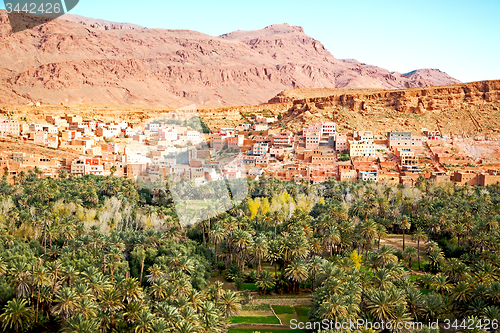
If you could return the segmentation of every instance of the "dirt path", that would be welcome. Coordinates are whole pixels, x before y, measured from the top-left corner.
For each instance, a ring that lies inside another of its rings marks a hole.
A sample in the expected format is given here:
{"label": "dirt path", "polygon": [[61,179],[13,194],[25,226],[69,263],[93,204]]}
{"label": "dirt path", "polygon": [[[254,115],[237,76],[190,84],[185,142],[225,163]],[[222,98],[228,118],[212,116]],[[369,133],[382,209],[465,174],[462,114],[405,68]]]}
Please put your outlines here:
{"label": "dirt path", "polygon": [[[402,251],[402,245],[403,239],[402,235],[389,235],[389,237],[387,238],[382,238],[380,241],[380,245],[389,245],[393,247]],[[411,236],[406,235],[408,236],[405,236],[405,247],[412,246],[417,249],[418,248],[417,244],[418,243],[411,240]],[[425,244],[424,242],[420,242],[420,251],[421,257],[424,255],[425,251]],[[410,270],[411,273],[415,275],[423,275],[424,273],[420,271]],[[376,250],[376,248],[373,249]]]}
{"label": "dirt path", "polygon": [[[380,245],[390,245],[400,250],[404,249],[402,245],[403,241],[403,236],[401,235],[389,235],[389,237],[383,238],[380,241]],[[415,247],[417,250],[417,242],[412,241],[411,239],[411,235],[405,235],[405,245],[406,247],[411,246]],[[426,250],[425,249],[425,244],[424,242],[420,242],[420,249],[421,253]]]}

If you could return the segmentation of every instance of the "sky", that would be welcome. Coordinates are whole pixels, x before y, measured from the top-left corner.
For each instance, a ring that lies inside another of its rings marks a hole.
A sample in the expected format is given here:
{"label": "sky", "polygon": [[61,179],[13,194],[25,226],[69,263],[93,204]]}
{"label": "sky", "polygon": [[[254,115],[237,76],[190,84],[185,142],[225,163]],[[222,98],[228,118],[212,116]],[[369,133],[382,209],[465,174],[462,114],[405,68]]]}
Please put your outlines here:
{"label": "sky", "polygon": [[455,1],[443,0],[396,1],[382,0],[311,0],[307,1],[255,0],[250,1],[164,0],[160,1],[146,0],[139,1],[125,0],[80,0],[79,4],[69,13],[112,21],[138,24],[148,28],[189,29],[215,36],[237,30],[257,30],[272,24],[287,23],[303,27],[306,34],[318,40],[338,59],[355,59],[364,63],[403,73],[422,68],[440,69],[456,79],[465,82],[500,78],[500,0]]}

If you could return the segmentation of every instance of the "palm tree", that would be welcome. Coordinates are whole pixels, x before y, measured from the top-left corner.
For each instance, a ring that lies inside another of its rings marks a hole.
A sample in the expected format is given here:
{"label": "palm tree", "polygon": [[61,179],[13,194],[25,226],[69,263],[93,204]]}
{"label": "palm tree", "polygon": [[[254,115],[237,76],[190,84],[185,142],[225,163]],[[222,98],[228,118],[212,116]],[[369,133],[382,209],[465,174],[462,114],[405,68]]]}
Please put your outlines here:
{"label": "palm tree", "polygon": [[195,267],[195,263],[194,263],[193,259],[184,256],[180,258],[179,259],[175,268],[185,273],[190,274],[194,271]]}
{"label": "palm tree", "polygon": [[424,304],[423,311],[424,317],[427,321],[438,319],[444,312],[450,310],[446,306],[441,295],[434,293],[428,293],[424,298]]}
{"label": "palm tree", "polygon": [[380,247],[380,242],[381,238],[387,236],[387,231],[385,227],[381,224],[377,224],[376,228],[376,232],[378,239],[378,246],[377,248],[379,251]]}
{"label": "palm tree", "polygon": [[434,241],[430,241],[426,244],[425,249],[428,255],[429,254],[433,252],[437,252],[442,250],[441,249],[438,244],[438,243]]}
{"label": "palm tree", "polygon": [[432,270],[434,273],[437,272],[439,266],[443,263],[444,259],[444,256],[442,252],[440,251],[434,251],[428,254],[428,258],[430,263],[430,266]]}
{"label": "palm tree", "polygon": [[193,310],[197,312],[202,308],[202,303],[205,299],[200,293],[194,289],[193,288],[187,296],[188,303]]}
{"label": "palm tree", "polygon": [[155,315],[151,313],[148,307],[144,307],[139,313],[136,320],[135,321],[135,327],[134,332],[137,333],[149,333],[153,322],[155,319]]}
{"label": "palm tree", "polygon": [[488,289],[488,298],[493,301],[493,302],[498,304],[500,301],[500,282],[496,281],[492,283],[491,283]]}
{"label": "palm tree", "polygon": [[112,285],[109,281],[107,276],[103,274],[100,272],[96,273],[98,274],[93,275],[86,279],[86,282],[89,287],[92,291],[92,294],[96,297],[105,290],[110,288]]}
{"label": "palm tree", "polygon": [[456,283],[460,281],[466,280],[469,275],[470,270],[468,266],[457,258],[450,258],[447,264],[444,268],[444,270],[451,282]]}
{"label": "palm tree", "polygon": [[393,285],[391,281],[392,281],[392,276],[388,270],[384,268],[383,268],[374,272],[374,281],[375,287],[381,290],[386,290]]}
{"label": "palm tree", "polygon": [[221,292],[223,289],[224,284],[220,281],[215,281],[214,285],[215,293],[215,304],[217,307],[218,303],[218,302],[221,296]]}
{"label": "palm tree", "polygon": [[344,298],[337,294],[332,294],[329,298],[320,305],[319,312],[321,317],[327,319],[332,320],[336,323],[340,317],[344,317],[348,315],[347,307]]}
{"label": "palm tree", "polygon": [[52,283],[51,282],[49,271],[43,266],[39,266],[34,273],[33,277],[33,281],[35,285],[36,285],[38,290],[37,295],[36,310],[35,317],[37,321],[38,319],[38,312],[40,300],[40,292],[43,287],[48,286]]}
{"label": "palm tree", "polygon": [[281,246],[281,242],[278,240],[271,240],[269,243],[268,254],[268,258],[274,266],[274,275],[276,278],[277,272],[277,261],[281,259],[283,252],[283,247]]}
{"label": "palm tree", "polygon": [[283,213],[280,211],[274,211],[272,220],[274,221],[274,238],[272,239],[276,240],[277,232],[277,228],[278,226],[284,219]]}
{"label": "palm tree", "polygon": [[403,232],[403,251],[405,251],[405,231],[410,229],[411,228],[411,224],[408,218],[404,218],[401,222],[400,224],[400,228]]}
{"label": "palm tree", "polygon": [[67,285],[68,286],[72,286],[75,280],[78,276],[80,273],[74,266],[70,265],[65,265],[63,271],[65,277],[65,281]]}
{"label": "palm tree", "polygon": [[4,312],[0,316],[0,320],[3,324],[3,329],[14,329],[16,333],[21,329],[22,329],[30,324],[34,317],[33,309],[27,304],[27,300],[23,299],[14,298],[7,303],[4,308]]}
{"label": "palm tree", "polygon": [[201,319],[200,325],[203,331],[207,333],[212,332],[221,332],[221,323],[219,319],[221,315],[221,313],[213,303],[208,301],[205,301],[202,306],[199,312]]}
{"label": "palm tree", "polygon": [[89,297],[85,297],[78,301],[75,312],[82,315],[87,319],[91,319],[96,317],[97,316],[97,312],[98,310],[97,305],[93,299]]}
{"label": "palm tree", "polygon": [[366,305],[367,311],[372,315],[375,320],[380,321],[387,321],[394,318],[395,313],[395,309],[398,304],[398,302],[391,297],[390,291],[378,290],[373,290],[367,294]]}
{"label": "palm tree", "polygon": [[234,229],[231,236],[231,241],[232,245],[237,252],[237,259],[239,263],[240,269],[243,269],[244,265],[244,255],[247,248],[251,247],[253,240],[250,234],[244,230],[238,229]]}
{"label": "palm tree", "polygon": [[460,242],[462,238],[466,235],[467,235],[467,230],[466,226],[462,223],[456,223],[453,232],[457,235],[457,246],[460,247]]}
{"label": "palm tree", "polygon": [[379,266],[382,267],[390,263],[397,262],[398,260],[397,256],[394,253],[394,248],[388,245],[383,245],[376,255],[376,261]]}
{"label": "palm tree", "polygon": [[261,261],[267,257],[268,250],[268,246],[267,239],[264,235],[259,235],[259,236],[255,238],[253,245],[253,254],[257,262],[257,277],[261,276],[260,275],[261,269]]}
{"label": "palm tree", "polygon": [[426,274],[421,275],[419,282],[421,283],[424,288],[430,288],[430,286],[433,281],[434,277],[433,275],[429,273],[424,273]]}
{"label": "palm tree", "polygon": [[171,330],[169,331],[174,331],[174,330],[176,323],[180,322],[181,318],[177,309],[177,308],[174,307],[165,303],[166,302],[162,302],[162,303],[155,304],[157,309],[156,314],[164,319],[166,323],[167,328]]}
{"label": "palm tree", "polygon": [[121,296],[119,292],[116,288],[112,288],[107,290],[100,294],[99,299],[99,305],[104,312],[110,314],[111,324],[114,329],[114,320],[114,313],[120,310],[124,307],[121,300]]}
{"label": "palm tree", "polygon": [[27,296],[31,291],[31,285],[30,283],[31,279],[30,266],[24,262],[19,262],[15,261],[11,269],[11,273],[10,273],[13,277],[14,288],[16,297],[22,298]]}
{"label": "palm tree", "polygon": [[161,268],[158,264],[154,264],[154,265],[149,267],[148,269],[149,273],[150,274],[146,275],[147,281],[149,283],[153,283],[157,280],[164,276],[164,273]]}
{"label": "palm tree", "polygon": [[127,303],[130,303],[136,301],[142,300],[143,296],[143,292],[137,279],[133,278],[126,278],[120,285],[120,289],[122,296],[122,300],[125,301],[126,299]]}
{"label": "palm tree", "polygon": [[149,289],[150,289],[150,293],[153,299],[161,301],[165,299],[167,296],[167,281],[161,278],[153,282],[153,283]]}
{"label": "palm tree", "polygon": [[300,259],[296,259],[287,266],[284,273],[285,277],[294,282],[298,287],[298,293],[300,293],[300,283],[308,279],[308,268],[304,261]]}
{"label": "palm tree", "polygon": [[56,295],[55,303],[56,303],[52,309],[52,312],[63,317],[64,322],[73,314],[77,307],[77,298],[74,289],[67,287],[63,287]]}
{"label": "palm tree", "polygon": [[225,290],[221,295],[220,301],[219,303],[219,307],[224,314],[227,319],[231,316],[238,314],[241,309],[240,299],[239,298],[236,293],[230,290]]}
{"label": "palm tree", "polygon": [[417,249],[411,246],[410,246],[406,248],[406,249],[403,253],[403,258],[408,261],[408,266],[411,270],[412,259],[416,256],[417,256]]}
{"label": "palm tree", "polygon": [[137,301],[133,301],[126,306],[126,312],[122,314],[127,321],[127,322],[131,323],[135,322],[138,318],[141,311],[144,306],[143,302]]}
{"label": "palm tree", "polygon": [[333,250],[334,246],[341,242],[341,235],[339,229],[335,226],[330,226],[326,231],[324,238],[323,237],[327,250],[329,247],[330,251],[330,255],[333,255]]}
{"label": "palm tree", "polygon": [[374,239],[377,234],[377,228],[376,224],[373,220],[369,219],[364,222],[364,223],[360,225],[360,236],[365,240],[364,244],[365,250],[365,257],[369,249],[371,244],[373,239]]}
{"label": "palm tree", "polygon": [[6,263],[3,259],[4,258],[0,257],[0,277],[1,277],[8,271],[8,267]]}
{"label": "palm tree", "polygon": [[500,321],[500,308],[496,306],[489,306],[485,308],[484,308],[482,312],[482,318],[484,319],[488,319],[491,321],[496,320],[497,322]]}
{"label": "palm tree", "polygon": [[419,321],[418,320],[423,308],[423,299],[421,291],[417,288],[411,288],[406,290],[406,299],[408,310],[413,317],[415,321]]}
{"label": "palm tree", "polygon": [[93,333],[99,331],[100,322],[93,318],[86,318],[83,314],[78,314],[68,319],[67,325],[63,330],[64,333]]}
{"label": "palm tree", "polygon": [[470,300],[472,293],[472,291],[469,285],[465,281],[461,281],[457,283],[453,289],[451,289],[451,295],[454,300],[461,303],[464,303]]}
{"label": "palm tree", "polygon": [[266,293],[267,290],[273,288],[275,284],[273,275],[272,274],[265,270],[264,270],[257,279],[256,284],[256,285],[259,289],[259,293],[260,292]]}
{"label": "palm tree", "polygon": [[143,271],[144,267],[144,261],[146,257],[146,253],[144,247],[142,246],[136,246],[132,252],[132,257],[141,263],[140,275],[139,284],[142,284]]}
{"label": "palm tree", "polygon": [[431,286],[436,292],[440,292],[442,297],[444,297],[444,291],[448,291],[452,288],[452,284],[449,283],[447,278],[444,274],[440,273],[436,275],[435,275],[431,284]]}
{"label": "palm tree", "polygon": [[218,257],[217,252],[218,248],[218,244],[220,244],[224,239],[226,235],[224,228],[222,228],[219,224],[215,224],[210,232],[211,236],[212,241],[213,239],[214,245],[214,251],[215,263],[217,267]]}
{"label": "palm tree", "polygon": [[420,228],[418,228],[412,236],[412,239],[417,242],[417,248],[418,266],[419,270],[421,270],[420,259],[420,242],[426,242],[428,238],[428,237],[427,233]]}
{"label": "palm tree", "polygon": [[196,333],[197,331],[196,327],[192,323],[185,321],[187,320],[183,320],[178,323],[177,323],[176,327],[175,332],[182,333]]}
{"label": "palm tree", "polygon": [[309,269],[309,276],[311,280],[312,288],[313,293],[315,289],[315,282],[317,274],[319,273],[323,265],[324,260],[320,257],[316,256],[314,256],[310,261],[308,265]]}

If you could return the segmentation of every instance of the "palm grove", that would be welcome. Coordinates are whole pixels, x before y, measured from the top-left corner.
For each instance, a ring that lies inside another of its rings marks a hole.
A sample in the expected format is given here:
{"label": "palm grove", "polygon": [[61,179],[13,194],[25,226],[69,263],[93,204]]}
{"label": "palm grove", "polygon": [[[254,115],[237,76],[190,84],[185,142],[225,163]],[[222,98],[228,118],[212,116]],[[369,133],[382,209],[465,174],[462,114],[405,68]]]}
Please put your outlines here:
{"label": "palm grove", "polygon": [[[15,185],[9,185],[4,178],[0,184],[0,324],[5,331],[120,332],[224,332],[241,307],[242,294],[224,288],[221,282],[208,283],[213,272],[220,272],[239,287],[245,282],[255,283],[261,294],[313,292],[313,303],[309,315],[312,321],[327,319],[338,321],[362,318],[374,321],[397,322],[445,319],[500,320],[499,243],[500,185],[484,188],[458,187],[451,184],[437,185],[420,179],[414,188],[388,186],[372,183],[343,183],[332,181],[319,184],[284,182],[265,176],[258,181],[249,180],[249,194],[247,200],[224,213],[191,226],[180,226],[169,191],[140,188],[134,181],[113,177],[87,176],[76,178],[40,179],[37,172],[19,176]],[[399,234],[403,239],[402,249],[384,244],[389,234]],[[206,205],[191,214],[203,214],[214,209],[206,199]],[[405,245],[411,238],[418,247]]]}

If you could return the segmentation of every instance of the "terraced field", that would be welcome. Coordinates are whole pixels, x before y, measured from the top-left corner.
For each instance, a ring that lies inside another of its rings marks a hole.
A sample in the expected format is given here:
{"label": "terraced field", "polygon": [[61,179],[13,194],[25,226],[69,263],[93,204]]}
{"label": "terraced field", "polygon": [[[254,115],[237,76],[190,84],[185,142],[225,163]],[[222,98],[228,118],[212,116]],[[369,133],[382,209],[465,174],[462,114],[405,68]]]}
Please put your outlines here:
{"label": "terraced field", "polygon": [[242,307],[242,310],[238,316],[232,318],[233,327],[228,331],[232,333],[257,332],[263,333],[280,332],[307,332],[304,330],[291,329],[290,322],[293,319],[304,322],[308,320],[308,314],[312,298],[308,297],[287,298],[281,297],[274,297],[272,298],[261,298],[253,299],[249,304]]}

